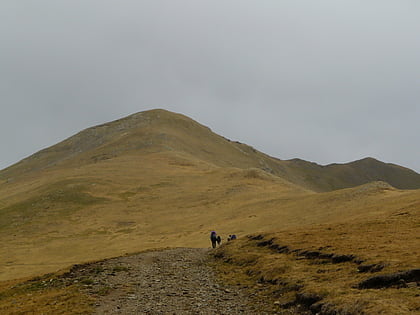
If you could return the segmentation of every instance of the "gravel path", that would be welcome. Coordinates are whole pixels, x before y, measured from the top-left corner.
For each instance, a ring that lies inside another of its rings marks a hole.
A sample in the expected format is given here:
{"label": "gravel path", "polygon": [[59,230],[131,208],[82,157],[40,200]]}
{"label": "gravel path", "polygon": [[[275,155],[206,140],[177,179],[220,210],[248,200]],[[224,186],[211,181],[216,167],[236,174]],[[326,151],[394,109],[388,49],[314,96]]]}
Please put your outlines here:
{"label": "gravel path", "polygon": [[76,266],[72,272],[74,281],[80,281],[89,293],[97,298],[96,305],[96,314],[272,314],[273,311],[262,311],[271,308],[262,301],[251,301],[250,294],[246,292],[246,289],[239,286],[228,286],[220,284],[216,279],[211,267],[207,263],[209,257],[207,249],[178,248],[167,250],[141,253],[136,255],[117,258],[78,267]]}

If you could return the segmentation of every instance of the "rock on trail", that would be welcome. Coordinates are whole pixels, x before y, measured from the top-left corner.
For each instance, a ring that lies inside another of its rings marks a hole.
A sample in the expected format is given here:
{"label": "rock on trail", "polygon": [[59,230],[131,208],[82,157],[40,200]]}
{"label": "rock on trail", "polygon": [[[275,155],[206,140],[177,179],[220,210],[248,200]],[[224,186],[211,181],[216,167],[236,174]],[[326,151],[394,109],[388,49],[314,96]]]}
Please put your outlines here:
{"label": "rock on trail", "polygon": [[[243,287],[224,285],[217,281],[213,270],[207,262],[210,258],[208,249],[177,248],[167,250],[146,252],[135,255],[115,258],[81,266],[72,271],[73,277],[84,284],[88,293],[96,297],[96,314],[271,314],[269,305],[264,305],[264,301],[251,300],[250,294]],[[270,311],[262,311],[266,308]]]}

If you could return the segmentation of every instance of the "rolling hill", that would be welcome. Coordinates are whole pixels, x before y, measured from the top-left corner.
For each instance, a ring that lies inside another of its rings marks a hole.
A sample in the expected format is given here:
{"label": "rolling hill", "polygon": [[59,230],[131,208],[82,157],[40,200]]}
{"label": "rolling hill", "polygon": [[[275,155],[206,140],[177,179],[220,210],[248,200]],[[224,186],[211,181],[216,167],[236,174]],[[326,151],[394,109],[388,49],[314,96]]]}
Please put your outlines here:
{"label": "rolling hill", "polygon": [[324,166],[298,159],[287,160],[280,160],[269,156],[247,145],[229,140],[212,132],[209,128],[202,125],[185,116],[162,110],[153,110],[136,114],[115,121],[87,129],[53,146],[38,152],[8,168],[0,172],[0,178],[10,180],[17,176],[28,174],[38,171],[50,169],[78,167],[131,154],[141,153],[174,152],[185,154],[192,158],[207,162],[219,167],[258,168],[296,184],[314,191],[330,191],[338,189],[353,187],[375,181],[385,181],[395,188],[404,189],[420,189],[420,175],[409,169],[397,165],[384,163],[371,158],[367,158],[346,164],[333,164]]}
{"label": "rolling hill", "polygon": [[[167,247],[208,247],[208,231],[216,230],[222,235],[260,235],[261,239],[282,239],[286,245],[297,249],[329,246],[339,252],[351,251],[367,260],[386,264],[385,272],[414,268],[419,258],[415,249],[418,238],[420,198],[420,175],[410,169],[369,158],[349,163],[323,166],[297,159],[281,160],[264,154],[245,144],[229,140],[214,133],[208,128],[185,116],[163,110],[153,110],[135,114],[112,122],[86,129],[59,143],[36,153],[0,172],[0,281],[38,275],[81,263],[148,249]],[[234,255],[240,260],[240,249],[230,246],[224,256]],[[244,240],[237,243],[246,248],[253,248],[254,244]],[[265,266],[263,269],[273,276],[273,270]],[[344,236],[350,242],[339,242]],[[369,238],[356,237],[370,234]],[[262,257],[268,253],[256,253]]]}

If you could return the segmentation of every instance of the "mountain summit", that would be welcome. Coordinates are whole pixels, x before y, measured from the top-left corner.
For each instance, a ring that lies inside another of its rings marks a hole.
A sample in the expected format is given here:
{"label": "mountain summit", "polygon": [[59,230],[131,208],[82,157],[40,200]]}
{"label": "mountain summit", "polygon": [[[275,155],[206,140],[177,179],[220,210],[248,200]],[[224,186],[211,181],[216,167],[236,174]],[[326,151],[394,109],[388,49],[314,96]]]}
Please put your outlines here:
{"label": "mountain summit", "polygon": [[231,141],[214,133],[208,128],[185,116],[160,109],[157,109],[134,114],[118,120],[86,129],[67,139],[57,144],[38,152],[0,172],[0,178],[9,179],[48,169],[72,168],[113,159],[127,155],[139,155],[157,152],[170,152],[184,155],[186,159],[199,160],[220,167],[234,167],[242,169],[255,168],[279,177],[300,186],[317,192],[328,191],[356,186],[375,181],[383,181],[398,189],[415,189],[420,188],[420,175],[409,169],[397,165],[384,163],[372,158],[368,158],[345,164],[333,164],[324,166],[298,159],[284,160],[274,158],[256,150],[250,146],[235,141]]}

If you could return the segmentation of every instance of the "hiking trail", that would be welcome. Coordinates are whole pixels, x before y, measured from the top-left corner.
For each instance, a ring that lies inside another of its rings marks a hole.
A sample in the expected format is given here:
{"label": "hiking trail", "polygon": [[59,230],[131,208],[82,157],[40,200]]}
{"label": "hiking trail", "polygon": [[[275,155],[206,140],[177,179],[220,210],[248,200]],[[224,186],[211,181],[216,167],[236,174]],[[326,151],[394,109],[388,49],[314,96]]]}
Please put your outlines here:
{"label": "hiking trail", "polygon": [[267,302],[254,299],[244,286],[222,284],[217,280],[213,269],[208,263],[210,259],[209,249],[183,248],[175,248],[166,250],[145,252],[133,255],[115,258],[84,265],[76,265],[68,275],[73,281],[81,281],[89,294],[95,298],[96,314],[271,314],[276,313],[274,307]]}

